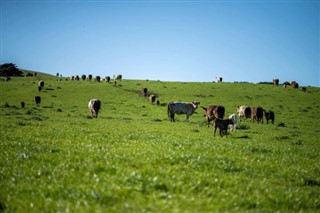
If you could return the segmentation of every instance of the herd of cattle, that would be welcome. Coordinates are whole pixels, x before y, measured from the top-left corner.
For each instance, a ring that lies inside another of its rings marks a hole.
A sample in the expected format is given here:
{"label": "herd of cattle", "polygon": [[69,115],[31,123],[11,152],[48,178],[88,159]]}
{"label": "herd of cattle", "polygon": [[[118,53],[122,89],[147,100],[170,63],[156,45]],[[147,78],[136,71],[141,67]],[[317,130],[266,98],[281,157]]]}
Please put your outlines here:
{"label": "herd of cattle", "polygon": [[[227,130],[230,126],[230,131],[236,131],[237,119],[236,114],[232,114],[226,119],[224,119],[225,113],[225,107],[221,105],[212,105],[206,108],[207,107],[200,106],[204,111],[203,115],[207,122],[208,128],[211,121],[213,121],[214,133],[214,137],[218,128],[221,137],[228,134]],[[270,119],[273,125],[275,116],[273,111],[266,111],[260,106],[252,108],[248,106],[237,106],[237,113],[240,120],[245,119],[252,119],[253,122],[262,123],[264,115],[268,125]],[[185,114],[187,122],[189,118],[200,105],[200,102],[180,102],[170,101],[167,105],[167,112],[171,122],[175,122],[175,114],[181,115]],[[88,104],[88,108],[91,114],[92,118],[97,118],[99,111],[101,107],[101,101],[97,99],[91,99]],[[148,88],[141,88],[141,92],[144,97],[148,97],[150,102],[154,104],[157,96],[154,94],[148,94]],[[41,91],[44,86],[44,81],[40,80],[38,83],[38,90]],[[38,106],[41,102],[41,96],[35,96],[35,101]],[[122,76],[118,75],[113,77],[116,79],[121,80]],[[21,102],[21,107],[24,108],[25,104],[24,102]],[[159,105],[159,101],[157,101],[157,105]]]}
{"label": "herd of cattle", "polygon": [[[227,137],[227,130],[230,125],[230,131],[236,131],[237,119],[236,114],[232,114],[226,119],[224,119],[225,114],[225,110],[224,106],[218,105],[212,105],[207,108],[202,106],[203,111],[204,109],[204,114],[203,114],[207,121],[209,127],[211,121],[214,121],[214,136],[216,133],[217,128],[219,128],[221,137],[225,134]],[[260,107],[253,107],[252,109],[248,106],[237,106],[237,113],[240,119],[246,119],[250,118],[254,122],[263,123],[263,115],[264,113],[268,125],[270,119],[273,125],[275,116],[273,111],[267,111]],[[171,122],[175,122],[175,114],[179,115],[184,114],[186,115],[186,120],[189,120],[189,118],[195,111],[199,107],[200,102],[169,102],[167,110]]]}

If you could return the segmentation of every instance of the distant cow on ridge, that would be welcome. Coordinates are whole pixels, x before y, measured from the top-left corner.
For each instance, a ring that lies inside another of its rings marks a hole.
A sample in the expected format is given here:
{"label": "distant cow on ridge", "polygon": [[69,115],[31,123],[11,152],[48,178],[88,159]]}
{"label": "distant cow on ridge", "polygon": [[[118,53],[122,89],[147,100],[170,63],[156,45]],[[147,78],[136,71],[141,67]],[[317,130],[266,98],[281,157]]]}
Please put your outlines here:
{"label": "distant cow on ridge", "polygon": [[223,78],[221,77],[216,77],[216,82],[222,82]]}
{"label": "distant cow on ridge", "polygon": [[113,75],[114,80],[120,80],[121,81],[122,79],[122,75],[120,74],[115,74],[117,75]]}

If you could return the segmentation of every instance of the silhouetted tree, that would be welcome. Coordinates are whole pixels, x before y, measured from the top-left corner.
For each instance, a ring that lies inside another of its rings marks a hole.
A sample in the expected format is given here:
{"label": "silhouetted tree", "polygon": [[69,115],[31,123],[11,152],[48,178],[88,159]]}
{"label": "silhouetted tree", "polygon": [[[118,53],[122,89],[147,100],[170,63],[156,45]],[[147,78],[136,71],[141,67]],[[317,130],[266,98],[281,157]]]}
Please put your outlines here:
{"label": "silhouetted tree", "polygon": [[17,69],[16,65],[12,63],[6,63],[1,65],[0,66],[0,76],[22,76],[23,74],[23,72]]}

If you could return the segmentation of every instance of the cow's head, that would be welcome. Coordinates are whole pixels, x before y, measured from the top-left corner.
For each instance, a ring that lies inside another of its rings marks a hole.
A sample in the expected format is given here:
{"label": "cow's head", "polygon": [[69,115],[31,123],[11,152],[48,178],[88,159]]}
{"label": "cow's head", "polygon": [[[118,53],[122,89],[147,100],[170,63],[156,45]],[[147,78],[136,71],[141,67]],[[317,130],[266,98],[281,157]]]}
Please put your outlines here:
{"label": "cow's head", "polygon": [[201,103],[199,102],[192,102],[193,108],[196,109],[197,109],[199,104]]}

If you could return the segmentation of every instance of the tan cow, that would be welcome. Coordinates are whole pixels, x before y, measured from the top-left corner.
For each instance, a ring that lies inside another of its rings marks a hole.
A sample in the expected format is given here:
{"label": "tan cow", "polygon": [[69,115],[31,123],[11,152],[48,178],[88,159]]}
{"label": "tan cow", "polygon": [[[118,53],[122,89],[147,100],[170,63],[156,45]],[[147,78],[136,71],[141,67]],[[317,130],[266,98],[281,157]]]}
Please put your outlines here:
{"label": "tan cow", "polygon": [[180,115],[182,114],[186,114],[186,120],[189,121],[189,116],[191,116],[195,111],[200,103],[201,102],[169,102],[168,105],[168,116],[170,117],[170,121],[173,122],[175,122],[174,115],[176,114]]}

